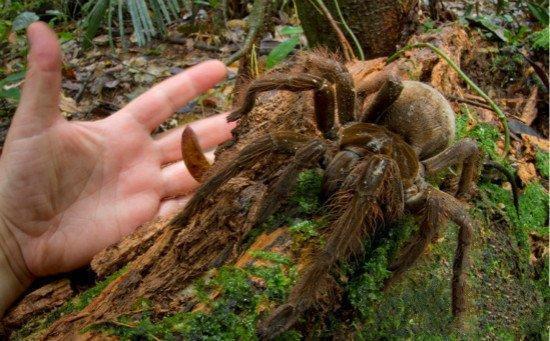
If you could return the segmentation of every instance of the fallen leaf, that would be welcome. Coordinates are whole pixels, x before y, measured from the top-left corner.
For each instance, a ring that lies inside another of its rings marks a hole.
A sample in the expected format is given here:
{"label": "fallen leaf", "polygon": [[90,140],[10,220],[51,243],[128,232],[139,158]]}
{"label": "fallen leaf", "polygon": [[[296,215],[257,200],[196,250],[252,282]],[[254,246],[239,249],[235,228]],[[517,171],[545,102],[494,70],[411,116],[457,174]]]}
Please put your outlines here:
{"label": "fallen leaf", "polygon": [[529,145],[533,145],[546,152],[550,152],[550,141],[547,139],[534,136],[530,135],[522,134],[521,136],[526,146]]}
{"label": "fallen leaf", "polygon": [[64,81],[63,80],[62,87],[65,89],[75,91],[79,91],[81,87],[82,86],[78,83],[68,80]]}
{"label": "fallen leaf", "polygon": [[525,124],[521,121],[514,118],[509,118],[508,120],[508,124],[511,132],[515,134],[522,134],[529,135],[537,137],[540,137],[540,135],[536,130]]}
{"label": "fallen leaf", "polygon": [[112,89],[117,87],[120,82],[119,80],[115,79],[113,80],[104,82],[104,86],[107,88]]}
{"label": "fallen leaf", "polygon": [[517,173],[523,184],[525,184],[531,182],[536,179],[537,179],[537,175],[535,167],[533,163],[520,161],[519,163],[518,161],[518,169]]}
{"label": "fallen leaf", "polygon": [[68,97],[61,93],[59,108],[65,117],[69,117],[78,112],[80,111],[76,102],[73,98]]}
{"label": "fallen leaf", "polygon": [[522,121],[527,125],[530,126],[535,119],[537,117],[538,113],[536,105],[537,105],[538,90],[537,86],[533,86],[531,90],[530,94],[519,118]]}
{"label": "fallen leaf", "polygon": [[201,103],[203,107],[210,108],[217,108],[218,106],[217,99],[213,97],[206,97],[208,98],[204,98]]}
{"label": "fallen leaf", "polygon": [[102,35],[98,36],[93,39],[93,43],[101,46],[102,45],[106,45],[109,41],[109,36],[107,35]]}
{"label": "fallen leaf", "polygon": [[227,21],[227,25],[228,29],[232,30],[237,29],[247,30],[247,23],[245,20],[239,19],[235,19]]}

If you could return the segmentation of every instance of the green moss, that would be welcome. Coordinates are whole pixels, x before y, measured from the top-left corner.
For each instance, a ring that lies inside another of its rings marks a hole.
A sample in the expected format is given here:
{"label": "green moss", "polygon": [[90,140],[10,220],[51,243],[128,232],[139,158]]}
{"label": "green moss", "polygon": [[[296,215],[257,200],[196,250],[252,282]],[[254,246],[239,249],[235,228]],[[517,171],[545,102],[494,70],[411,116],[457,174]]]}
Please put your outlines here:
{"label": "green moss", "polygon": [[302,172],[299,174],[296,186],[293,194],[289,202],[296,204],[299,208],[300,213],[308,215],[317,212],[320,207],[320,197],[322,186],[322,178],[323,176],[321,170],[317,169],[311,169]]}
{"label": "green moss", "polygon": [[[266,266],[250,266],[243,269],[230,266],[220,268],[217,274],[210,279],[206,277],[198,280],[191,286],[196,298],[207,307],[206,311],[196,312],[181,312],[165,318],[154,320],[150,314],[145,313],[137,320],[135,316],[120,318],[116,325],[103,324],[93,327],[106,333],[118,336],[123,339],[152,338],[172,339],[176,338],[210,340],[224,340],[233,339],[252,340],[256,339],[256,326],[264,307],[282,303],[286,298],[297,276],[297,271],[290,258],[274,252],[262,251],[250,251],[251,256],[271,263]],[[289,224],[293,235],[300,235],[303,240],[319,235],[316,230],[322,226],[322,221],[303,220],[318,212],[321,206],[320,197],[322,182],[322,171],[317,168],[300,173],[286,208],[271,216],[261,228],[256,229],[258,232]],[[296,340],[302,336],[296,331],[289,331],[277,339],[282,340]],[[250,235],[245,243],[251,244],[257,235]],[[212,300],[212,292],[217,293]]]}
{"label": "green moss", "polygon": [[464,112],[460,115],[456,115],[455,121],[456,131],[456,140],[459,140],[464,138],[467,137],[468,132],[469,130],[468,123],[469,121],[468,110],[466,106],[462,106],[461,109]]}
{"label": "green moss", "polygon": [[469,128],[469,112],[466,106],[462,108],[465,113],[457,116],[455,120],[456,128],[456,138],[457,140],[468,137],[476,140],[480,149],[493,160],[500,163],[514,173],[514,169],[510,165],[509,161],[501,156],[497,148],[497,142],[501,135],[497,127],[493,125],[483,122],[477,122],[473,127]]}
{"label": "green moss", "polygon": [[473,138],[477,141],[480,148],[492,159],[496,160],[501,157],[498,155],[496,142],[499,140],[500,134],[496,126],[486,123],[477,123],[467,134],[467,136]]}
{"label": "green moss", "polygon": [[392,259],[399,249],[417,227],[413,216],[407,216],[402,219],[392,224],[389,228],[389,233],[387,237],[381,239],[371,251],[367,251],[366,260],[362,266],[362,274],[348,285],[350,303],[359,311],[363,318],[363,323],[367,323],[375,317],[375,303],[379,301],[382,295],[381,290],[383,283],[391,274],[388,268]]}
{"label": "green moss", "polygon": [[[256,326],[260,318],[260,305],[275,303],[281,303],[286,297],[296,277],[296,271],[285,257],[271,252],[254,252],[255,256],[277,264],[273,266],[251,266],[243,269],[232,266],[227,266],[220,268],[216,275],[210,279],[206,278],[197,281],[194,285],[195,290],[205,292],[199,298],[207,307],[206,311],[183,312],[155,320],[149,312],[145,312],[137,321],[135,316],[120,317],[116,324],[103,323],[92,327],[105,333],[117,336],[124,340],[147,339],[159,339],[224,340],[256,340]],[[301,335],[294,331],[290,331],[281,336],[280,340],[294,340]],[[252,277],[262,279],[262,286],[251,280]],[[217,293],[215,300],[211,298],[213,292]]]}
{"label": "green moss", "polygon": [[488,196],[493,205],[504,210],[507,216],[514,225],[525,230],[527,232],[547,227],[549,202],[548,193],[543,186],[536,182],[527,185],[519,198],[519,216],[513,204],[513,199],[510,191],[504,189],[497,185],[489,183],[484,183],[479,186]]}
{"label": "green moss", "polygon": [[519,199],[519,208],[520,212],[519,225],[529,231],[534,230],[541,231],[545,234],[548,234],[548,220],[549,198],[546,189],[537,182],[528,184]]}
{"label": "green moss", "polygon": [[280,266],[275,266],[271,267],[252,267],[247,269],[250,274],[264,279],[265,283],[265,295],[270,301],[283,302],[296,278],[296,271],[293,267],[286,271]]}
{"label": "green moss", "polygon": [[261,250],[254,250],[249,252],[250,255],[255,258],[269,261],[276,264],[289,265],[292,263],[290,259],[286,256],[276,252],[273,252]]}
{"label": "green moss", "polygon": [[490,208],[502,211],[511,226],[514,237],[518,246],[522,261],[521,266],[523,268],[527,267],[530,253],[529,233],[535,231],[544,235],[548,235],[548,219],[549,199],[548,194],[544,188],[538,183],[532,183],[528,184],[519,198],[519,215],[514,206],[511,193],[497,185],[489,183],[483,183],[479,187],[488,200],[479,204],[481,210]]}
{"label": "green moss", "polygon": [[127,271],[127,267],[124,267],[110,275],[103,280],[99,282],[93,287],[83,292],[72,300],[70,303],[73,305],[75,311],[79,311],[83,309],[108,286],[108,285]]}
{"label": "green moss", "polygon": [[296,242],[300,244],[309,239],[313,237],[317,237],[319,234],[318,230],[326,225],[324,221],[320,220],[297,220],[292,224],[290,225],[289,230]]}
{"label": "green moss", "polygon": [[391,274],[387,269],[387,265],[402,246],[418,228],[414,217],[408,216],[402,221],[392,226],[390,234],[379,242],[367,258],[363,266],[364,272],[357,280],[350,282],[350,295],[352,304],[361,312],[362,318],[356,319],[354,323],[359,339],[365,340],[398,339],[431,340],[445,340],[457,338],[451,331],[450,292],[450,271],[451,265],[446,259],[452,259],[456,237],[456,228],[441,229],[445,239],[451,241],[451,245],[432,244],[429,259],[419,261],[398,281],[387,290],[381,291],[383,283]]}
{"label": "green moss", "polygon": [[538,149],[535,155],[536,162],[536,166],[539,172],[543,177],[547,179],[549,178],[550,168],[550,153],[539,150]]}

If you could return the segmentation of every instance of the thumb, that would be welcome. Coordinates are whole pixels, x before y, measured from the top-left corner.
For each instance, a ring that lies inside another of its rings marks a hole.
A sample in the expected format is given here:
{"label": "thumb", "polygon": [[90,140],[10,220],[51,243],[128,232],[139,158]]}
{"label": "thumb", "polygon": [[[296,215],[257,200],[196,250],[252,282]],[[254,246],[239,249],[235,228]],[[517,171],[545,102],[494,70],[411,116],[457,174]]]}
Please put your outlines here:
{"label": "thumb", "polygon": [[59,113],[59,106],[61,83],[61,55],[60,46],[54,31],[43,22],[37,22],[30,25],[27,30],[27,35],[30,47],[27,73],[23,87],[20,103],[13,120],[13,128],[17,130],[18,135],[30,136],[38,133],[50,126],[61,117]]}

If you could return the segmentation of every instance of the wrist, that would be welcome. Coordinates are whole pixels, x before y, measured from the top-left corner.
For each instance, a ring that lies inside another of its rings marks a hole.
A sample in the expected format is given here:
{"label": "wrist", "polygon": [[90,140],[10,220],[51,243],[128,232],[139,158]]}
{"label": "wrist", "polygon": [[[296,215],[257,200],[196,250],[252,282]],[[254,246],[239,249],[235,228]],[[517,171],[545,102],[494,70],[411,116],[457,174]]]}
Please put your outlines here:
{"label": "wrist", "polygon": [[5,223],[4,219],[0,218],[0,319],[4,313],[10,306],[23,292],[32,282],[33,277],[26,265],[20,248],[13,234]]}

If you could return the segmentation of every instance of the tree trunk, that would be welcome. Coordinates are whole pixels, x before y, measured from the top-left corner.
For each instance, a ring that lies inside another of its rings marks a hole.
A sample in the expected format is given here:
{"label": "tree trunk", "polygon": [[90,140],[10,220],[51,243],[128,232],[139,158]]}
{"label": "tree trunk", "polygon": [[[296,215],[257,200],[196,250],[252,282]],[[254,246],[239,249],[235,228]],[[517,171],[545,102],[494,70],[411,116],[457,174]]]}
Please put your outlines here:
{"label": "tree trunk", "polygon": [[[388,55],[395,51],[397,46],[403,43],[407,38],[412,30],[416,16],[416,2],[409,0],[338,0],[339,6],[347,24],[351,29],[361,45],[366,59]],[[317,5],[313,5],[311,0],[298,0],[296,2],[301,23],[309,42],[310,46],[326,46],[332,51],[339,51],[341,47],[334,32],[325,16],[320,13]],[[340,22],[340,18],[334,4],[337,1],[324,1],[328,9],[341,28],[350,42],[354,41]]]}

